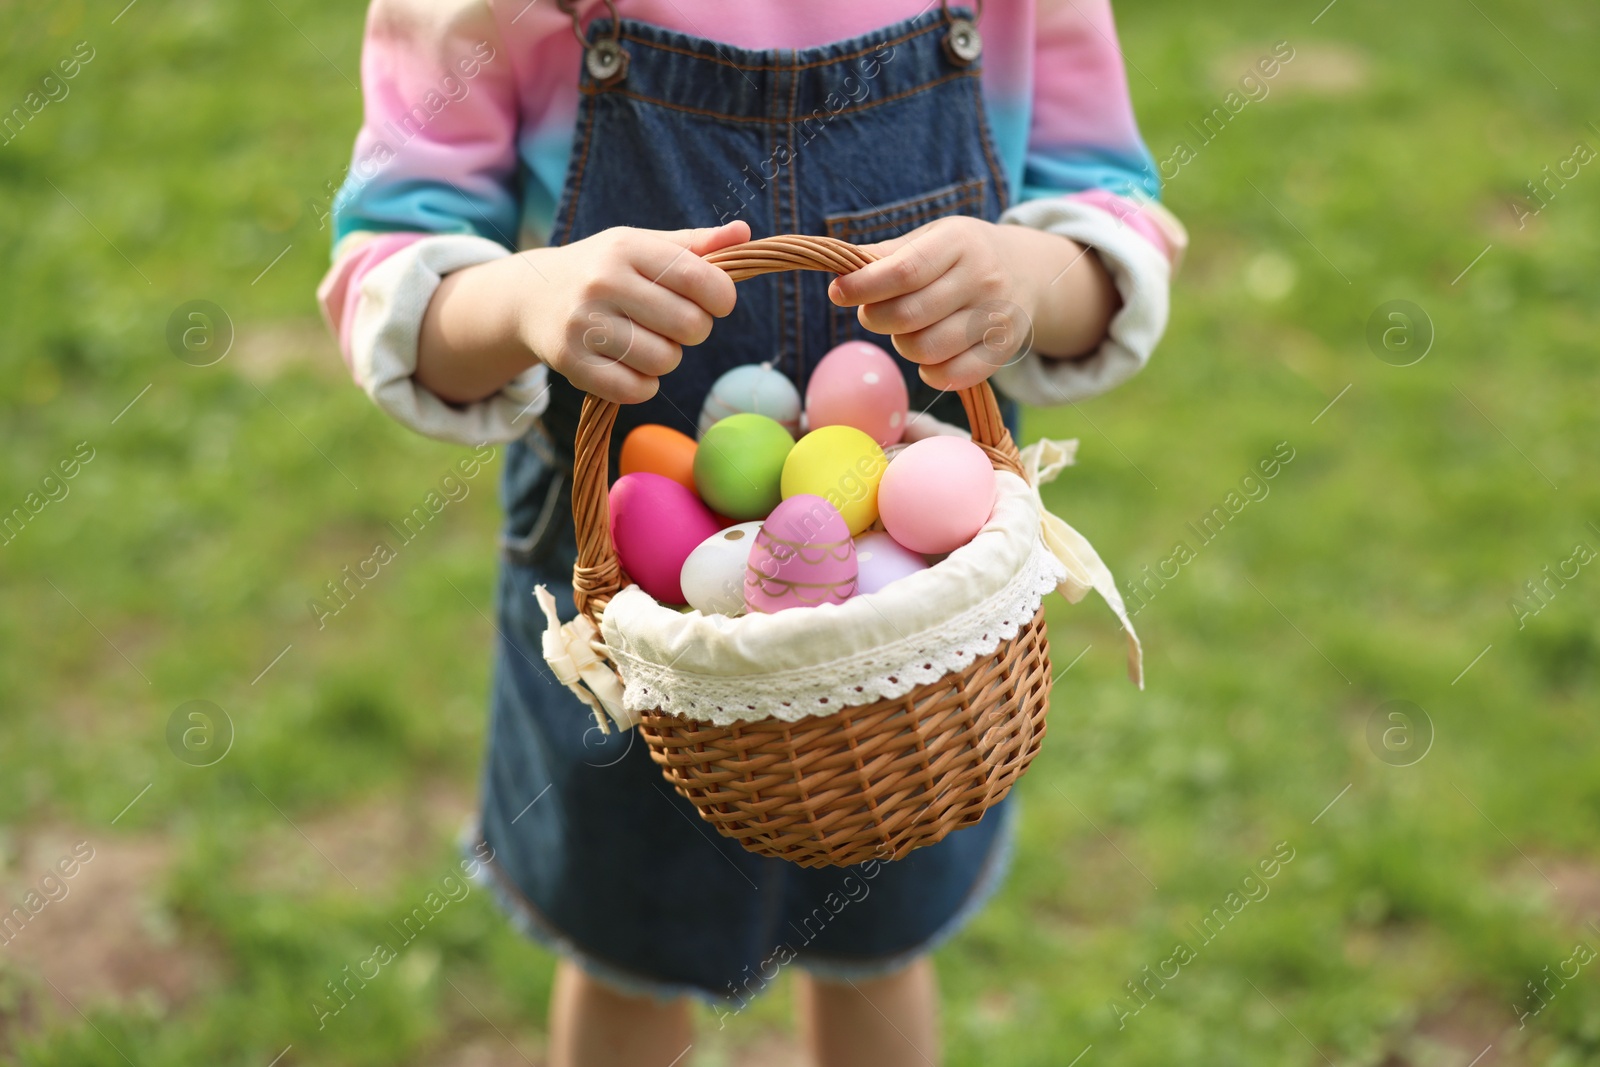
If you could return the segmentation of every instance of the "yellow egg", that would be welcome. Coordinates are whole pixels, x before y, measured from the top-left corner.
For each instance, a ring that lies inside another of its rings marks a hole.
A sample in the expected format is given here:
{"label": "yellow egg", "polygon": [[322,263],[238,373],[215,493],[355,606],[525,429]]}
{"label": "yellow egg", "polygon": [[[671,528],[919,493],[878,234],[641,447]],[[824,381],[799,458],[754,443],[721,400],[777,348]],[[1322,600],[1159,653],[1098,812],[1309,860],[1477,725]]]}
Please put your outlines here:
{"label": "yellow egg", "polygon": [[854,536],[869,528],[878,518],[877,491],[888,461],[874,438],[851,426],[837,425],[819,428],[805,435],[788,454],[782,470],[781,491],[785,499],[800,494],[811,494],[823,497],[838,510]]}

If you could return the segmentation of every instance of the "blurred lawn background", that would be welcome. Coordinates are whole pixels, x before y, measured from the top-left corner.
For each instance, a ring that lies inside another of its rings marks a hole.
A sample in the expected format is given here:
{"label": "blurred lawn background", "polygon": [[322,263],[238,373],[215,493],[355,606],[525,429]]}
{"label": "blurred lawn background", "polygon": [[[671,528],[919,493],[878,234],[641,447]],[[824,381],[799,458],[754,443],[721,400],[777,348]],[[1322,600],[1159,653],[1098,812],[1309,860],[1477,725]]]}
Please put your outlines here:
{"label": "blurred lawn background", "polygon": [[[1193,234],[1166,341],[1148,372],[1103,400],[1031,415],[1029,433],[1081,437],[1080,462],[1048,494],[1126,580],[1159,573],[1181,540],[1195,552],[1139,611],[1151,683],[1142,695],[1126,684],[1114,621],[1095,603],[1051,609],[1059,685],[1046,750],[1023,785],[1023,840],[1012,879],[989,910],[939,954],[952,1065],[1600,1064],[1600,928],[1600,741],[1594,565],[1534,601],[1523,588],[1600,550],[1595,355],[1600,163],[1573,161],[1600,144],[1599,11],[1587,0],[1285,3],[1152,0],[1119,11],[1133,97],[1157,160],[1191,147],[1165,197]],[[33,1065],[506,1065],[541,1062],[551,958],[512,935],[481,890],[450,906],[323,1030],[310,1003],[457,867],[452,838],[471,810],[485,714],[497,463],[320,632],[306,606],[465,455],[395,426],[348,383],[312,301],[329,249],[318,220],[356,131],[360,3],[64,0],[0,8],[0,110],[18,104],[85,40],[94,57],[0,152],[0,512],[23,504],[63,460],[93,456],[0,552],[0,905],[10,910],[82,841],[94,855],[0,952],[0,1060]],[[784,988],[718,1029],[710,1014],[693,1065],[791,1063]],[[165,336],[174,309],[193,299],[220,304],[237,335],[225,359],[202,368],[175,359]],[[214,701],[233,726],[231,749],[209,768],[180,763],[167,742],[169,717],[190,700]],[[1192,129],[1282,40],[1295,55],[1208,145]],[[1294,457],[1204,545],[1191,528],[1277,448]],[[1208,944],[1193,929],[1275,851],[1294,856]],[[1369,346],[1369,319],[1394,299],[1420,306],[1391,338]]]}

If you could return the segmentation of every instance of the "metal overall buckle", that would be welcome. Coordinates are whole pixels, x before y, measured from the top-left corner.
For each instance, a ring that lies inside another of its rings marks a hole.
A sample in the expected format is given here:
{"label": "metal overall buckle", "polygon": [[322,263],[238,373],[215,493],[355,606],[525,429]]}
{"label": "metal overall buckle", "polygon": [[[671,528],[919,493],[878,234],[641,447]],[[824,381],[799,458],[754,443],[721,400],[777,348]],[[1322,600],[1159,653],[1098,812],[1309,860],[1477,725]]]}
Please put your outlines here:
{"label": "metal overall buckle", "polygon": [[583,30],[576,0],[557,0],[557,7],[571,17],[574,35],[584,50],[585,66],[591,77],[602,87],[608,87],[624,80],[628,69],[629,55],[620,45],[621,32],[615,0],[603,0],[608,11],[611,24],[610,35],[591,42],[587,39]]}
{"label": "metal overall buckle", "polygon": [[983,41],[976,25],[982,14],[982,0],[975,0],[975,10],[972,19],[951,15],[948,0],[941,0],[941,9],[948,25],[942,44],[943,49],[952,63],[960,67],[967,67],[974,63],[982,53]]}

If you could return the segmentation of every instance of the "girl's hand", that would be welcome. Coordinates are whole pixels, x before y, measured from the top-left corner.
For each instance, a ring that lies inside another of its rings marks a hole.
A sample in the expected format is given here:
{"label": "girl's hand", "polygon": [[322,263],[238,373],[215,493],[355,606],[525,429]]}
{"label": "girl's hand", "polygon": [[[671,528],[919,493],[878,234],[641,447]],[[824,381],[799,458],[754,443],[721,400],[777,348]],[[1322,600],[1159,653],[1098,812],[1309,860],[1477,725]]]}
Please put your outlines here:
{"label": "girl's hand", "polygon": [[1084,355],[1097,348],[1121,300],[1098,257],[1068,238],[1020,226],[995,224],[969,217],[953,216],[931,222],[902,237],[869,246],[882,259],[833,281],[828,292],[835,305],[858,306],[858,319],[866,329],[891,335],[897,352],[921,366],[920,375],[929,385],[942,390],[968,388],[1033,351],[1061,359]]}
{"label": "girl's hand", "polygon": [[727,316],[735,305],[735,285],[725,272],[700,258],[716,249],[749,240],[749,225],[738,221],[717,228],[658,232],[617,226],[566,246],[532,250],[453,273],[440,283],[424,319],[415,380],[448,402],[467,403],[490,395],[540,360],[581,389],[619,403],[640,403],[656,395],[661,377],[678,366],[684,346],[704,342],[715,318]]}
{"label": "girl's hand", "polygon": [[715,228],[671,232],[615,227],[556,250],[542,269],[554,283],[539,304],[528,303],[522,329],[523,339],[536,355],[580,389],[620,403],[640,403],[656,395],[659,377],[677,368],[683,347],[706,341],[715,318],[726,317],[735,307],[735,285],[726,272],[699,258],[718,248],[749,240],[748,224],[739,222]]}

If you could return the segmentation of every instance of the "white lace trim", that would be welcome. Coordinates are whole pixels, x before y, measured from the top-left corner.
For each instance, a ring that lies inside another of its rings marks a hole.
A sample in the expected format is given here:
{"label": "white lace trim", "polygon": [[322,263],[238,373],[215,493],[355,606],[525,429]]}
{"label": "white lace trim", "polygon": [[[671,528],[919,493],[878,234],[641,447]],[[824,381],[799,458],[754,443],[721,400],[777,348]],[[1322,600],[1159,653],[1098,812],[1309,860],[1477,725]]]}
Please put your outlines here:
{"label": "white lace trim", "polygon": [[808,717],[831,715],[845,708],[901,696],[921,685],[933,682],[994,652],[1002,641],[1011,639],[1034,616],[1045,594],[1055,589],[1068,572],[1043,543],[1037,539],[1023,566],[1000,591],[934,628],[823,665],[732,677],[689,673],[646,660],[613,645],[609,653],[625,684],[624,704],[631,712],[658,708],[688,718],[720,725],[771,718],[792,722]]}

